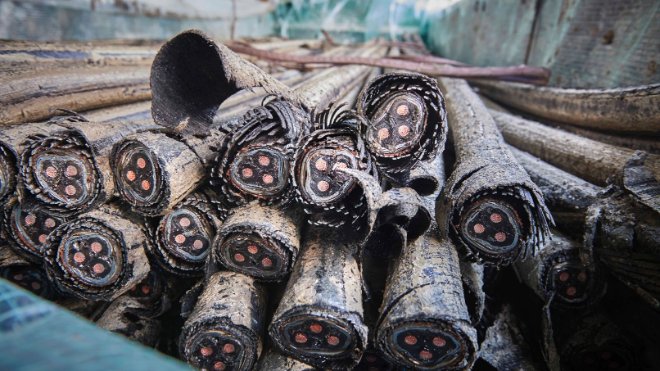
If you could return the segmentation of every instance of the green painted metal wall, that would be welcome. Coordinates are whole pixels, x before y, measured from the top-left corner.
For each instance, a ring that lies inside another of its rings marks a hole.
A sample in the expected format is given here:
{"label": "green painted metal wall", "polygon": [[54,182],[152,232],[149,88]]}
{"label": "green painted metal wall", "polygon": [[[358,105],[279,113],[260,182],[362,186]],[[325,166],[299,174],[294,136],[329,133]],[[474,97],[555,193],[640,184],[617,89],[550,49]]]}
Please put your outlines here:
{"label": "green painted metal wall", "polygon": [[551,85],[565,87],[588,88],[605,88],[660,83],[660,0],[464,0],[449,7],[427,15],[425,23],[422,27],[424,37],[430,49],[437,54],[480,66],[489,65],[526,64],[549,67],[552,71]]}

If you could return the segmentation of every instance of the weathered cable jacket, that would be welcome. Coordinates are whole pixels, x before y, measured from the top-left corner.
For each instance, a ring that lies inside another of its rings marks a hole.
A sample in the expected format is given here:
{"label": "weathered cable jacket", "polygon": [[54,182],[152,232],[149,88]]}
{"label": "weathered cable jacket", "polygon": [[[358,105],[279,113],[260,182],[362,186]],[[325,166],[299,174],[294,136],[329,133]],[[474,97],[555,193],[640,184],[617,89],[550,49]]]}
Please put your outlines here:
{"label": "weathered cable jacket", "polygon": [[37,264],[41,263],[43,259],[42,250],[46,242],[48,235],[58,226],[65,222],[66,219],[53,215],[43,206],[32,202],[28,202],[21,204],[13,199],[4,209],[2,222],[0,223],[3,227],[5,236],[10,247],[18,254],[32,262]]}
{"label": "weathered cable jacket", "polygon": [[446,180],[445,176],[444,161],[442,154],[438,153],[434,158],[426,161],[420,161],[417,165],[413,167],[407,175],[403,184],[407,187],[414,189],[420,196],[428,196],[434,194],[439,193],[443,190]]}
{"label": "weathered cable jacket", "polygon": [[231,206],[238,206],[256,200],[265,205],[277,204],[285,205],[291,201],[293,193],[289,171],[297,140],[309,130],[306,124],[310,114],[296,104],[279,98],[275,98],[262,106],[256,107],[246,112],[238,123],[228,129],[228,133],[218,146],[215,158],[211,165],[210,184],[224,202]]}
{"label": "weathered cable jacket", "polygon": [[213,118],[221,103],[240,89],[262,87],[267,93],[282,96],[290,96],[290,89],[251,63],[247,62],[223,45],[215,43],[199,31],[192,30],[181,33],[165,43],[156,56],[151,69],[151,87],[153,92],[152,113],[155,123],[175,129],[180,132],[203,133],[212,122]]}
{"label": "weathered cable jacket", "polygon": [[123,104],[150,99],[151,94],[148,83],[149,69],[145,67],[114,67],[106,69],[83,68],[79,70],[69,69],[57,71],[45,71],[32,75],[6,81],[0,85],[0,100],[6,104],[0,114],[0,124],[8,124],[24,122],[34,122],[52,116],[58,108],[79,111],[119,104]]}
{"label": "weathered cable jacket", "polygon": [[19,172],[19,162],[22,154],[26,146],[26,140],[30,137],[36,135],[47,135],[62,129],[60,126],[48,123],[32,123],[28,124],[21,124],[4,127],[0,132],[0,205],[6,203],[15,193],[17,186],[17,179]]}
{"label": "weathered cable jacket", "polygon": [[362,120],[348,111],[333,114],[334,122],[328,124],[324,123],[326,117],[317,118],[319,128],[301,140],[294,156],[291,176],[298,201],[302,204],[305,211],[309,216],[308,222],[313,225],[322,225],[337,227],[347,224],[359,228],[363,218],[369,212],[362,185],[347,174],[340,173],[338,169],[352,169],[362,172],[374,182],[378,182],[378,175],[375,165],[366,147],[355,130],[350,127],[349,123]]}
{"label": "weathered cable jacket", "polygon": [[[605,144],[557,129],[546,126],[540,123],[490,109],[490,111],[500,131],[507,142],[515,147],[532,154],[560,168],[595,184],[603,186],[607,184],[608,178],[613,177],[620,182],[626,164],[635,154],[635,150]],[[644,164],[652,172],[656,179],[660,179],[660,156],[654,155],[649,155]]]}
{"label": "weathered cable jacket", "polygon": [[469,67],[442,65],[437,65],[397,59],[354,56],[302,56],[266,51],[235,43],[229,43],[229,47],[236,52],[274,61],[287,62],[294,62],[304,64],[328,63],[336,65],[349,65],[353,64],[396,69],[402,69],[434,76],[443,76],[467,78],[485,78],[508,79],[516,81],[526,81],[531,83],[546,84],[549,76],[549,70],[542,68],[525,66],[503,67]]}
{"label": "weathered cable jacket", "polygon": [[353,248],[342,243],[341,235],[334,234],[328,235],[327,230],[311,229],[305,235],[303,249],[289,280],[283,297],[274,315],[269,328],[269,334],[275,345],[285,354],[320,368],[333,369],[344,369],[353,367],[359,362],[367,342],[367,328],[364,324],[362,300],[362,288],[358,263],[351,254]]}
{"label": "weathered cable jacket", "polygon": [[546,303],[556,308],[567,309],[582,309],[595,306],[604,295],[607,287],[605,279],[599,267],[594,264],[584,263],[580,260],[580,245],[554,230],[552,240],[548,241],[536,255],[525,260],[516,262],[514,267],[519,279],[530,288]]}
{"label": "weathered cable jacket", "polygon": [[545,119],[567,123],[581,127],[603,131],[644,133],[657,134],[660,130],[660,84],[612,89],[596,90],[566,89],[550,87],[539,87],[531,85],[518,83],[475,80],[473,82],[480,90],[484,94],[499,102]]}
{"label": "weathered cable jacket", "polygon": [[154,42],[145,43],[141,45],[115,40],[111,43],[103,42],[87,42],[83,43],[67,42],[50,43],[29,41],[4,40],[0,48],[0,77],[32,73],[36,71],[92,67],[97,68],[105,68],[117,66],[129,66],[133,67],[150,65],[157,51],[159,44]]}
{"label": "weathered cable jacket", "polygon": [[[604,190],[521,151],[513,150],[514,154],[540,188],[553,211],[563,232],[579,236],[583,243],[580,259],[586,264],[593,264],[595,258],[606,267],[611,274],[630,287],[651,305],[660,310],[660,281],[656,274],[660,267],[660,255],[657,250],[657,242],[660,237],[660,229],[656,212],[637,202],[628,195],[615,189]],[[574,223],[566,222],[569,216]]]}
{"label": "weathered cable jacket", "polygon": [[[371,69],[364,67],[344,67],[322,72],[297,87],[295,93],[297,97],[272,100],[262,107],[255,108],[243,115],[244,123],[229,135],[219,148],[217,156],[211,172],[211,183],[222,197],[226,197],[228,204],[237,206],[258,198],[262,204],[287,204],[293,196],[292,178],[289,174],[294,150],[299,139],[312,131],[310,110],[321,111],[328,107],[333,100],[349,91],[354,85],[354,80],[363,78]],[[361,51],[365,53],[376,53],[377,47]]]}
{"label": "weathered cable jacket", "polygon": [[479,361],[485,362],[496,370],[513,370],[540,371],[546,369],[534,360],[527,342],[522,333],[519,320],[512,312],[511,307],[507,305],[501,311],[498,315],[493,325],[487,329],[484,341],[480,346],[479,357]]}
{"label": "weathered cable jacket", "polygon": [[297,260],[301,244],[301,235],[304,224],[304,215],[300,209],[296,207],[289,208],[285,210],[277,207],[262,206],[254,202],[233,209],[225,221],[212,245],[213,260],[210,264],[220,263],[228,269],[248,275],[258,280],[269,281],[281,281],[287,277]]}
{"label": "weathered cable jacket", "polygon": [[267,354],[263,356],[258,366],[258,370],[263,371],[279,370],[296,371],[314,371],[318,369],[301,361],[283,355],[272,349],[267,352]]}
{"label": "weathered cable jacket", "polygon": [[[328,108],[331,103],[351,89],[353,82],[363,79],[371,72],[372,68],[365,66],[346,66],[342,67],[334,67],[328,68],[323,71],[320,79],[316,79],[297,88],[295,92],[299,97],[299,102],[304,106],[318,113]],[[382,56],[386,50],[381,47],[375,46],[373,47],[365,47],[357,50],[352,53],[353,55],[370,56]]]}
{"label": "weathered cable jacket", "polygon": [[144,317],[139,315],[139,312],[149,310],[144,304],[135,298],[125,294],[115,299],[103,313],[99,319],[95,321],[97,326],[102,328],[122,335],[150,347],[154,347],[158,343],[161,326],[160,320],[153,318]]}
{"label": "weathered cable jacket", "polygon": [[67,118],[57,123],[69,129],[49,135],[39,135],[31,137],[27,146],[22,155],[20,165],[22,189],[26,197],[33,197],[48,208],[51,212],[63,215],[70,215],[85,212],[109,200],[115,193],[115,183],[110,163],[110,156],[113,144],[126,136],[139,132],[159,128],[150,120],[138,122],[122,121],[103,123],[90,123],[81,118]]}
{"label": "weathered cable jacket", "polygon": [[46,271],[50,280],[54,282],[59,291],[82,299],[93,300],[112,300],[125,293],[144,279],[150,270],[148,259],[145,250],[149,241],[145,233],[143,225],[131,219],[124,217],[118,209],[109,207],[82,214],[76,219],[57,227],[49,236],[43,251]]}
{"label": "weathered cable jacket", "polygon": [[369,120],[369,124],[361,128],[361,134],[367,146],[373,155],[381,171],[396,183],[405,183],[405,179],[410,171],[420,161],[429,161],[443,151],[447,133],[447,120],[444,100],[435,80],[423,75],[408,73],[389,73],[378,76],[367,84],[360,93],[357,104],[358,112]]}
{"label": "weathered cable jacket", "polygon": [[222,223],[211,201],[211,197],[201,190],[190,195],[180,202],[168,213],[159,218],[149,229],[150,237],[154,241],[149,246],[151,254],[159,265],[166,271],[177,276],[202,276],[213,241]]}
{"label": "weathered cable jacket", "polygon": [[476,330],[472,327],[463,292],[459,262],[454,246],[447,240],[440,240],[433,235],[438,231],[432,230],[404,249],[389,278],[382,306],[376,338],[378,347],[390,361],[402,367],[412,367],[418,369],[430,369],[465,370],[470,369],[475,360],[477,348]]}
{"label": "weathered cable jacket", "polygon": [[544,161],[514,147],[510,146],[508,148],[522,167],[526,170],[530,177],[537,185],[543,194],[545,202],[552,210],[556,209],[572,211],[579,211],[586,212],[587,208],[597,200],[597,194],[603,189],[584,180],[555,167]]}
{"label": "weathered cable jacket", "polygon": [[213,158],[213,148],[224,140],[225,133],[220,127],[208,128],[204,137],[186,136],[179,138],[163,133],[153,132],[144,132],[131,136],[115,144],[110,155],[115,182],[121,199],[132,207],[134,211],[149,216],[163,215],[171,211],[173,207],[196,189],[206,178],[205,164]]}
{"label": "weathered cable jacket", "polygon": [[469,259],[501,265],[510,263],[535,251],[549,233],[548,224],[553,222],[540,191],[507,149],[488,110],[464,80],[439,79],[440,86],[445,95],[449,124],[453,139],[457,161],[453,172],[448,180],[443,194],[439,200],[436,215],[440,228],[447,228],[463,256]]}
{"label": "weathered cable jacket", "polygon": [[251,277],[231,272],[218,272],[209,278],[182,330],[179,344],[181,356],[194,367],[219,370],[227,369],[244,370],[251,370],[259,357],[262,347],[262,335],[265,325],[265,292]]}
{"label": "weathered cable jacket", "polygon": [[461,261],[459,265],[461,272],[462,285],[466,304],[469,312],[471,321],[474,326],[477,326],[479,322],[483,320],[486,307],[486,294],[484,290],[484,266],[478,263]]}
{"label": "weathered cable jacket", "polygon": [[634,150],[639,150],[658,155],[660,152],[660,142],[656,137],[640,135],[626,135],[614,133],[612,134],[581,128],[570,125],[559,125],[561,129],[580,136],[593,140],[615,146],[624,147]]}
{"label": "weathered cable jacket", "polygon": [[623,192],[612,192],[589,208],[587,213],[586,226],[584,236],[584,255],[583,260],[596,259],[607,268],[608,272],[630,288],[657,310],[660,310],[660,254],[658,242],[660,238],[660,219],[657,212],[639,204],[636,200]]}

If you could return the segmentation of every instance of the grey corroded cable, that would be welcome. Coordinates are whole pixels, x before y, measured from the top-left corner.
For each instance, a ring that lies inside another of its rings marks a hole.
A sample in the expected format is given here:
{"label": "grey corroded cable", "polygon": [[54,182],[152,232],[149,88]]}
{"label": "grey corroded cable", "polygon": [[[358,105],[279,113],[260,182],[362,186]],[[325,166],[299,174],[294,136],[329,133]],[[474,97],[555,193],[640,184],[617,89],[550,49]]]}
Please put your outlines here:
{"label": "grey corroded cable", "polygon": [[111,300],[126,292],[145,278],[150,269],[145,249],[149,242],[144,230],[144,226],[134,220],[125,218],[117,208],[105,207],[82,215],[77,218],[56,228],[49,236],[44,251],[45,268],[49,278],[54,282],[59,291],[82,299],[93,300]]}
{"label": "grey corroded cable", "polygon": [[262,335],[265,325],[265,292],[252,278],[238,273],[228,272],[217,272],[206,281],[203,291],[198,299],[194,309],[187,319],[182,330],[179,345],[181,357],[195,367],[210,370],[251,370],[259,357],[262,349]]}
{"label": "grey corroded cable", "polygon": [[439,202],[438,223],[442,228],[448,227],[450,234],[466,258],[497,264],[507,264],[533,253],[542,244],[549,232],[548,227],[552,219],[539,190],[508,150],[491,115],[477,95],[471,89],[464,80],[439,79],[440,86],[446,98],[449,124],[453,139],[457,162]]}
{"label": "grey corroded cable", "polygon": [[296,261],[300,250],[302,229],[304,225],[304,215],[298,207],[293,207],[286,210],[277,207],[263,206],[255,202],[232,209],[212,245],[212,258],[208,265],[219,263],[228,269],[252,276],[256,279],[266,281],[281,281],[287,277]]}
{"label": "grey corroded cable", "polygon": [[303,250],[289,280],[284,294],[269,326],[269,334],[274,343],[283,353],[320,368],[343,369],[353,367],[359,362],[367,342],[367,329],[364,323],[361,295],[362,289],[358,264],[351,252],[356,248],[343,244],[341,235],[333,234],[328,236],[327,231],[312,229],[305,234]]}

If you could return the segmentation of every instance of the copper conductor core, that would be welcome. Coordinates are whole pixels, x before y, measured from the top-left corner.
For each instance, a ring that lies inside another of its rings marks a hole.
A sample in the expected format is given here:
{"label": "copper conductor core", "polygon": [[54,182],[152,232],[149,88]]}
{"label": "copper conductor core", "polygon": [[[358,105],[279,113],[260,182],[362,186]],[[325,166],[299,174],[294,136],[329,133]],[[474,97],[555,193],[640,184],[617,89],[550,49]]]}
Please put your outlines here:
{"label": "copper conductor core", "polygon": [[409,109],[407,105],[401,104],[403,105],[399,105],[396,109],[396,113],[400,116],[405,116],[409,114]]}
{"label": "copper conductor core", "polygon": [[561,272],[559,276],[559,280],[562,282],[566,282],[570,277],[570,274],[567,272]]}
{"label": "copper conductor core", "polygon": [[94,253],[98,253],[101,252],[102,248],[102,247],[101,243],[97,242],[93,242],[91,245],[91,248]]}
{"label": "copper conductor core", "polygon": [[127,179],[132,182],[133,181],[136,179],[136,175],[134,171],[130,170],[128,172],[127,170],[126,177]]}
{"label": "copper conductor core", "polygon": [[41,286],[38,282],[33,282],[32,281],[31,286],[34,290],[38,290],[42,287]]}
{"label": "copper conductor core", "polygon": [[86,259],[85,255],[81,252],[76,252],[73,257],[74,261],[79,264],[84,262]]}
{"label": "copper conductor core", "polygon": [[269,157],[262,155],[258,157],[258,163],[262,166],[267,166],[269,165],[271,161]]}
{"label": "copper conductor core", "polygon": [[66,167],[65,174],[68,177],[74,177],[78,175],[78,170],[75,166],[71,165],[70,165]]}
{"label": "copper conductor core", "polygon": [[327,163],[324,159],[320,158],[315,162],[315,168],[320,171],[323,171],[327,170]]}
{"label": "copper conductor core", "polygon": [[55,178],[57,175],[57,170],[56,168],[52,166],[48,166],[45,172],[47,177],[51,178]]}
{"label": "copper conductor core", "polygon": [[204,347],[200,349],[200,354],[205,357],[207,357],[213,354],[214,353],[212,348],[210,347]]}
{"label": "copper conductor core", "polygon": [[485,230],[485,229],[484,225],[480,224],[475,224],[473,228],[475,233],[480,234],[484,232]]}
{"label": "copper conductor core", "polygon": [[404,342],[409,345],[414,345],[417,343],[417,339],[416,337],[412,335],[409,335],[404,338]]}
{"label": "copper conductor core", "polygon": [[317,189],[322,192],[326,192],[329,188],[330,186],[328,182],[323,180],[317,183]]}
{"label": "copper conductor core", "polygon": [[149,181],[147,180],[143,180],[141,183],[141,188],[146,191],[150,189],[151,187],[151,185]]}
{"label": "copper conductor core", "polygon": [[228,343],[223,346],[223,352],[226,353],[233,353],[235,350],[234,344]]}
{"label": "copper conductor core", "polygon": [[259,250],[257,246],[255,245],[249,245],[247,248],[248,252],[251,254],[256,254],[258,251]]}
{"label": "copper conductor core", "polygon": [[245,261],[245,257],[241,254],[240,253],[236,253],[234,256],[234,260],[240,263],[244,262]]}
{"label": "copper conductor core", "polygon": [[179,234],[175,236],[175,242],[179,244],[183,244],[184,243],[186,239],[184,235],[183,234]]}
{"label": "copper conductor core", "polygon": [[274,180],[273,176],[269,174],[264,174],[266,175],[263,175],[262,179],[265,184],[272,184]]}
{"label": "copper conductor core", "polygon": [[273,264],[272,260],[270,258],[266,257],[264,258],[263,258],[261,262],[264,267],[271,267]]}
{"label": "copper conductor core", "polygon": [[44,224],[47,228],[51,228],[55,227],[56,223],[52,218],[47,218],[44,223]]}
{"label": "copper conductor core", "polygon": [[40,235],[39,235],[38,239],[39,243],[43,244],[45,243],[47,239],[47,235],[46,234],[42,234]]}
{"label": "copper conductor core", "polygon": [[581,282],[586,282],[587,278],[587,276],[586,272],[582,271],[578,274],[577,279]]}
{"label": "copper conductor core", "polygon": [[433,344],[438,347],[442,347],[446,345],[446,341],[444,338],[440,337],[434,337],[432,340]]}
{"label": "copper conductor core", "polygon": [[506,240],[506,234],[503,232],[497,232],[494,237],[497,242],[502,242]]}
{"label": "copper conductor core", "polygon": [[340,343],[340,339],[337,336],[331,335],[327,337],[327,341],[329,345],[334,346],[338,345]]}
{"label": "copper conductor core", "polygon": [[138,158],[136,162],[138,168],[143,169],[146,167],[146,160],[143,158]]}
{"label": "copper conductor core", "polygon": [[378,139],[381,140],[381,141],[386,139],[389,138],[390,134],[388,129],[386,128],[382,128],[378,130]]}
{"label": "copper conductor core", "polygon": [[373,363],[377,361],[379,359],[376,356],[370,355],[366,357],[366,360],[371,363]]}
{"label": "copper conductor core", "polygon": [[65,193],[69,196],[74,196],[76,194],[76,190],[75,186],[71,185],[69,185],[65,187]]}
{"label": "copper conductor core", "polygon": [[180,226],[185,227],[186,227],[190,226],[191,222],[189,218],[185,217],[183,218],[181,218],[179,222]]}
{"label": "copper conductor core", "polygon": [[36,218],[35,215],[31,214],[28,214],[24,219],[24,221],[26,226],[30,226],[34,224],[36,222]]}
{"label": "copper conductor core", "polygon": [[302,333],[296,333],[294,339],[296,343],[298,343],[302,344],[307,342],[307,336]]}
{"label": "copper conductor core", "polygon": [[323,328],[321,324],[315,323],[313,324],[311,324],[309,328],[310,328],[310,331],[317,334],[322,332],[323,330]]}
{"label": "copper conductor core", "polygon": [[575,296],[577,292],[577,289],[575,287],[571,286],[566,289],[566,294],[569,296]]}
{"label": "copper conductor core", "polygon": [[347,169],[348,167],[349,166],[345,163],[343,162],[337,162],[333,168],[333,170],[340,169]]}
{"label": "copper conductor core", "polygon": [[409,135],[410,133],[410,127],[406,125],[402,125],[397,128],[397,130],[398,134],[402,137],[405,137]]}
{"label": "copper conductor core", "polygon": [[193,248],[197,250],[201,249],[203,246],[203,242],[200,240],[198,239],[193,242]]}
{"label": "copper conductor core", "polygon": [[241,173],[244,178],[251,178],[253,175],[253,170],[250,168],[246,168],[242,169]]}
{"label": "copper conductor core", "polygon": [[149,294],[151,289],[150,288],[148,285],[143,285],[141,288],[141,290],[144,295],[148,295]]}
{"label": "copper conductor core", "polygon": [[433,357],[432,353],[426,350],[421,350],[419,354],[419,357],[424,360],[428,360],[432,358]]}
{"label": "copper conductor core", "polygon": [[92,268],[94,273],[96,274],[100,274],[104,272],[105,271],[105,267],[101,264],[100,263],[96,263]]}
{"label": "copper conductor core", "polygon": [[213,366],[215,370],[225,370],[225,364],[223,362],[219,361],[213,364],[215,365]]}
{"label": "copper conductor core", "polygon": [[490,215],[490,220],[494,223],[500,223],[502,221],[502,217],[501,215],[497,213],[494,213]]}

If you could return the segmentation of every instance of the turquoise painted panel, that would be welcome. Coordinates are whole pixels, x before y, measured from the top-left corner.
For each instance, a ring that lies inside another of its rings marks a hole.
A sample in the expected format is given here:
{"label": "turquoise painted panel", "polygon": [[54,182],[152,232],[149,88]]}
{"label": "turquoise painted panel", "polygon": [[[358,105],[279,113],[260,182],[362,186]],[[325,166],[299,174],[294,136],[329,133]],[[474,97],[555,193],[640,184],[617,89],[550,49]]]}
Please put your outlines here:
{"label": "turquoise painted panel", "polygon": [[96,327],[95,325],[0,278],[0,370],[25,371],[43,370],[56,371],[128,370],[135,371],[159,370],[170,371],[188,371],[192,370],[189,366],[120,336]]}
{"label": "turquoise painted panel", "polygon": [[529,59],[529,64],[549,66],[552,70],[551,84],[556,86],[584,88],[608,88],[660,83],[660,0],[632,0],[622,1],[600,0],[563,0],[561,1],[543,1]]}
{"label": "turquoise painted panel", "polygon": [[[85,9],[56,6],[46,4],[15,1],[0,0],[0,39],[34,40],[43,41],[114,39],[148,39],[165,40],[184,30],[193,28],[200,29],[220,40],[229,39],[231,34],[231,21],[227,19],[205,19],[158,17],[120,13],[110,13]],[[263,37],[273,35],[275,23],[273,13],[259,16],[252,16],[238,19],[236,23],[235,36]]]}
{"label": "turquoise painted panel", "polygon": [[464,0],[434,13],[426,13],[425,22],[422,26],[422,35],[429,49],[436,54],[479,66],[523,64],[525,60],[525,56],[530,39],[538,0],[500,0],[496,1],[482,0]]}

